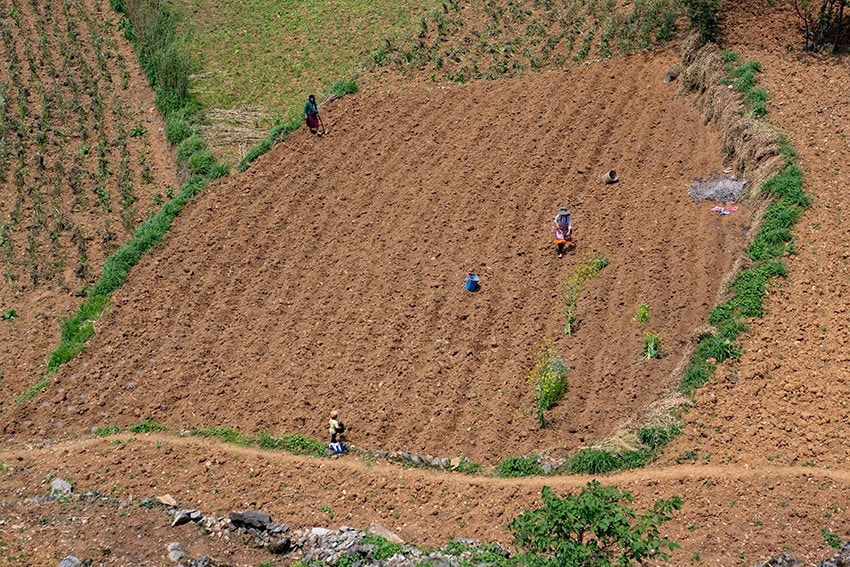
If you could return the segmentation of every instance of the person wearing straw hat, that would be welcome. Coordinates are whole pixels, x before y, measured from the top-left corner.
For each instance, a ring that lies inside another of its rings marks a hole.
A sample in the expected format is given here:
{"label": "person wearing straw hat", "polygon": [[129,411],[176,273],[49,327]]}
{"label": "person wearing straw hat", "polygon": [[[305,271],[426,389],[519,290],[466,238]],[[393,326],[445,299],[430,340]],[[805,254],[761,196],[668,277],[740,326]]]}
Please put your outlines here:
{"label": "person wearing straw hat", "polygon": [[568,243],[572,241],[573,230],[571,216],[570,212],[566,206],[561,206],[554,218],[554,224],[552,231],[557,249],[558,257],[562,257]]}

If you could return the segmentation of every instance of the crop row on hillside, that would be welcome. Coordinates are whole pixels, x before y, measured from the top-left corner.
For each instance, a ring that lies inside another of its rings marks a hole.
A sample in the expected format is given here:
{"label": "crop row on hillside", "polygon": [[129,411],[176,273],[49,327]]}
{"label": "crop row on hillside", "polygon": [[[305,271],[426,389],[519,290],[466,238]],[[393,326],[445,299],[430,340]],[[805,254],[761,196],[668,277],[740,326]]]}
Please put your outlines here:
{"label": "crop row on hillside", "polygon": [[149,127],[142,109],[132,106],[129,64],[118,45],[117,19],[94,4],[65,1],[60,3],[13,0],[0,0],[0,39],[7,64],[0,71],[0,177],[4,198],[0,200],[0,244],[5,284],[16,289],[55,284],[68,291],[88,285],[97,274],[101,262],[153,210],[164,188],[156,183],[149,159]]}
{"label": "crop row on hillside", "polygon": [[631,53],[665,43],[674,37],[679,16],[679,4],[672,0],[641,0],[621,6],[613,0],[520,0],[503,3],[492,0],[451,0],[421,18],[418,33],[411,38],[398,42],[388,39],[372,56],[372,64],[383,65],[390,62],[404,69],[428,72],[432,80],[440,79],[461,82],[473,79],[490,79],[520,75],[545,68],[561,68],[591,59]]}

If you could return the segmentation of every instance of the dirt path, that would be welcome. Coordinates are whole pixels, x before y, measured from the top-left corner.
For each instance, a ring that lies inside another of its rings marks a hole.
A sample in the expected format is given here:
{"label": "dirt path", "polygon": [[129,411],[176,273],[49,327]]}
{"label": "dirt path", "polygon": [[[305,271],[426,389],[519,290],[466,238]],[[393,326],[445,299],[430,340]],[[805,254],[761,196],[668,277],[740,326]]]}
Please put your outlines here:
{"label": "dirt path", "polygon": [[[85,557],[96,554],[98,545],[115,549],[115,557],[145,557],[152,563],[165,552],[154,542],[132,542],[117,533],[101,533],[91,541],[74,539],[84,527],[52,540],[45,537],[38,518],[51,518],[51,525],[80,512],[62,510],[59,504],[27,503],[26,498],[46,493],[42,481],[50,474],[73,481],[77,491],[94,490],[123,500],[170,494],[182,505],[225,516],[229,511],[258,508],[291,525],[365,526],[377,520],[409,541],[427,546],[440,545],[457,536],[510,544],[511,537],[506,525],[520,512],[538,505],[541,486],[550,485],[559,494],[575,491],[590,479],[586,477],[500,479],[404,468],[381,461],[365,461],[353,455],[332,461],[235,447],[207,439],[154,434],[126,435],[69,441],[38,449],[17,448],[0,453],[0,459],[13,469],[3,474],[2,492],[9,513],[27,533],[45,542],[45,549],[70,549]],[[820,525],[842,532],[844,503],[850,495],[850,473],[820,468],[696,464],[652,468],[607,476],[602,481],[633,492],[637,508],[649,507],[655,499],[679,495],[686,506],[664,530],[683,545],[672,564],[684,564],[696,554],[722,565],[751,564],[788,544],[798,556],[816,558],[825,553],[818,537]],[[168,517],[160,511],[160,516],[145,515],[135,520],[160,534],[160,540],[185,539],[196,549],[203,549],[204,542],[185,529],[164,530]]]}

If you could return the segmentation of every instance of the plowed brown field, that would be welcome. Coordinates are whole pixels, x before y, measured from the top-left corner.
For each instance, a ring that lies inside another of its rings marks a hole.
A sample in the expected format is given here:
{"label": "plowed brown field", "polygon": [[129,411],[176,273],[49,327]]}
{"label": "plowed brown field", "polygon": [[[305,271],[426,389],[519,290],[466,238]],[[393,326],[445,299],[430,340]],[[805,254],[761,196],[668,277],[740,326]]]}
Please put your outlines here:
{"label": "plowed brown field", "polygon": [[[293,526],[383,523],[409,541],[434,546],[459,536],[511,543],[506,524],[520,511],[535,506],[544,483],[562,494],[588,481],[580,477],[500,479],[416,470],[355,459],[317,460],[237,448],[202,439],[149,435],[111,439],[72,439],[98,425],[130,425],[148,416],[175,429],[227,425],[248,434],[265,430],[324,437],[327,410],[341,409],[355,444],[372,449],[404,449],[448,456],[464,454],[491,465],[506,455],[572,451],[638,418],[678,380],[676,372],[738,254],[751,221],[748,205],[729,216],[716,216],[685,193],[690,180],[721,172],[719,136],[663,76],[678,56],[671,50],[515,80],[463,85],[375,84],[326,108],[327,137],[318,140],[302,130],[257,162],[250,171],[215,183],[183,213],[166,241],[135,268],[86,353],[65,367],[35,400],[2,415],[3,507],[0,560],[10,564],[49,565],[70,552],[105,565],[166,564],[166,542],[182,540],[193,554],[209,553],[242,565],[270,559],[259,552],[202,537],[187,527],[172,529],[163,513],[133,508],[126,516],[101,504],[71,511],[23,499],[45,492],[41,482],[51,473],[74,481],[76,490],[97,489],[127,499],[170,493],[183,505],[220,513],[256,507]],[[798,226],[798,255],[787,258],[789,277],[771,287],[765,320],[752,322],[740,363],[721,368],[686,416],[689,426],[656,466],[603,479],[635,493],[637,507],[677,494],[686,505],[664,531],[681,545],[670,564],[752,565],[785,549],[812,563],[828,555],[821,528],[848,539],[847,346],[847,242],[843,188],[850,182],[846,61],[787,52],[786,44],[798,44],[793,16],[786,6],[744,2],[731,8],[724,22],[723,45],[763,64],[760,80],[771,93],[769,117],[785,130],[798,151],[814,203]],[[538,430],[525,377],[535,345],[548,337],[572,368],[566,400],[552,412],[552,426]],[[563,279],[593,250],[611,260],[580,296],[576,334],[563,337]],[[571,206],[577,234],[577,251],[559,260],[548,235],[552,215],[562,202]],[[641,332],[631,320],[640,303],[651,306],[651,326],[665,338],[664,359],[640,363]],[[466,271],[479,273],[483,289],[473,295],[462,288]],[[622,182],[604,186],[597,177],[613,167]],[[62,440],[39,449],[28,444],[46,438]],[[697,462],[676,464],[689,451]]]}

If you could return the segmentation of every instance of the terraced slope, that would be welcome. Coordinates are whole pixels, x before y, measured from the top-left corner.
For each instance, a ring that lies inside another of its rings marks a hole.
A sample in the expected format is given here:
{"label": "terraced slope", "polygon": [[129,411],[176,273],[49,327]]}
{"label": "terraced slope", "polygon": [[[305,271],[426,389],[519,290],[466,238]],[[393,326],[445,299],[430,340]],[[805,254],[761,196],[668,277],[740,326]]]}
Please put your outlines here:
{"label": "terraced slope", "polygon": [[[356,444],[373,449],[402,449],[446,455],[465,455],[490,464],[508,455],[547,450],[564,453],[603,438],[669,391],[697,326],[701,325],[738,250],[748,222],[746,209],[724,218],[686,196],[690,181],[722,171],[718,137],[663,77],[677,55],[671,52],[504,82],[382,91],[379,87],[331,106],[325,118],[332,133],[320,140],[303,131],[277,147],[246,174],[230,177],[213,186],[182,216],[165,246],[139,264],[86,353],[67,366],[35,404],[17,409],[5,419],[7,433],[23,436],[60,435],[115,423],[125,426],[147,416],[175,428],[224,425],[248,433],[270,430],[323,438],[328,409],[341,409]],[[552,426],[539,431],[526,378],[535,344],[550,338],[571,368],[567,397],[551,414]],[[594,250],[611,261],[580,297],[577,332],[563,337],[563,280]],[[575,252],[559,260],[550,241],[551,218],[561,202],[572,207],[578,238]],[[651,306],[651,326],[665,339],[663,360],[641,362],[642,332],[632,320],[641,302]],[[481,275],[482,291],[472,294],[462,288],[467,270]],[[605,186],[597,177],[614,167],[622,182]]]}
{"label": "terraced slope", "polygon": [[[609,366],[619,370],[639,336],[628,320],[644,295],[631,287],[635,281],[655,292],[659,272],[626,280],[619,251],[640,252],[632,242],[663,242],[669,235],[628,224],[633,215],[688,228],[690,204],[656,192],[719,167],[707,157],[705,172],[686,162],[666,179],[671,152],[714,143],[714,134],[676,131],[659,108],[631,121],[654,96],[671,96],[673,87],[659,82],[673,58],[584,66],[578,73],[423,91],[412,85],[368,86],[363,94],[327,109],[331,136],[317,141],[300,132],[245,175],[226,180],[196,204],[162,250],[140,266],[103,326],[90,354],[68,367],[36,403],[3,414],[4,444],[0,447],[4,519],[13,528],[0,531],[0,561],[20,565],[56,564],[68,552],[107,565],[167,563],[165,541],[182,540],[195,557],[205,552],[237,564],[257,564],[270,558],[199,534],[195,528],[166,529],[168,518],[134,505],[143,497],[171,492],[184,505],[224,514],[255,507],[294,525],[367,525],[378,520],[407,540],[434,546],[458,536],[510,542],[505,524],[520,511],[538,503],[543,483],[562,495],[588,478],[493,479],[402,468],[357,459],[319,460],[231,447],[201,438],[149,435],[64,440],[42,448],[28,442],[86,431],[91,424],[136,423],[149,414],[175,428],[197,424],[298,431],[320,436],[331,389],[358,445],[465,449],[465,443],[486,460],[545,445],[549,434],[571,447],[580,435],[565,424],[589,411],[603,389],[612,396],[603,416],[616,419],[638,411],[643,393],[629,403],[627,372],[616,388],[591,384],[583,390],[580,360],[591,367],[598,361],[602,377],[608,349],[628,352]],[[808,191],[815,198],[797,231],[799,255],[787,258],[790,276],[771,287],[767,317],[752,323],[740,364],[720,369],[715,380],[700,391],[685,435],[666,451],[665,463],[643,470],[609,476],[602,481],[633,491],[636,507],[679,494],[686,504],[664,531],[684,548],[676,552],[670,565],[752,565],[786,550],[812,565],[830,554],[822,529],[847,539],[845,187],[848,181],[846,60],[818,58],[785,49],[797,44],[794,18],[787,6],[742,2],[732,6],[723,26],[724,44],[763,64],[771,118],[786,131],[800,154]],[[491,378],[469,371],[480,366],[497,375],[520,375],[529,362],[516,354],[544,336],[551,337],[572,364],[570,399],[552,430],[536,432],[531,415],[500,420],[501,405],[528,408],[530,395],[519,377],[511,385],[516,400],[492,390],[463,390]],[[574,338],[558,337],[557,279],[582,257],[556,263],[545,235],[552,208],[574,186],[582,201],[570,194],[581,247],[599,250],[613,259],[579,302],[581,325]],[[472,413],[477,400],[479,434],[473,442],[437,425],[409,424],[444,386],[422,370],[419,397],[396,383],[449,353],[441,377],[459,420]],[[42,503],[44,478],[57,474],[74,482],[76,490],[97,489],[134,503],[127,511],[106,505]],[[419,238],[389,227],[380,245],[396,264],[374,266],[362,251],[380,232],[369,227],[422,226]],[[452,362],[450,349],[437,352],[436,339],[459,337],[456,357],[472,350],[474,338],[495,361]],[[744,216],[712,217],[704,209],[693,235],[740,228]],[[434,352],[415,334],[429,321],[460,319],[434,338]],[[482,274],[483,291],[471,297],[462,290],[463,275],[471,268]],[[592,177],[615,165],[624,180],[618,187],[599,186]],[[588,345],[582,336],[605,331],[600,314],[616,313],[608,334]],[[369,360],[397,372],[377,388]],[[673,335],[662,306],[649,302],[664,337]],[[500,158],[477,170],[483,146],[503,152]],[[325,323],[294,317],[309,301]],[[390,420],[380,413],[384,388],[395,396]],[[665,369],[640,383],[642,389],[663,388]],[[375,196],[396,194],[385,210],[368,206]],[[510,143],[532,164],[522,168],[503,145]],[[309,392],[293,389],[295,371],[311,381]],[[673,281],[677,269],[693,272],[691,264],[662,263]],[[567,150],[546,168],[533,166],[559,148]],[[561,91],[574,86],[583,94],[574,107]],[[665,146],[659,136],[668,127],[680,144]],[[429,129],[431,154],[414,153]],[[293,326],[306,338],[292,346],[286,341]],[[507,307],[523,316],[492,323]],[[420,179],[414,190],[399,181],[412,172]],[[648,264],[660,262],[659,252],[644,246]],[[622,100],[615,115],[605,113],[609,100]],[[518,180],[535,185],[535,190],[517,194]],[[517,348],[512,357],[497,358],[500,349]],[[535,125],[560,124],[555,135]],[[359,301],[338,302],[337,297],[357,294]],[[631,70],[643,64],[645,83]],[[464,369],[468,384],[452,382]]]}

